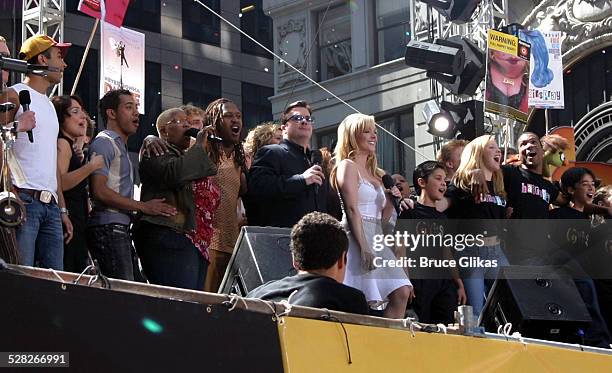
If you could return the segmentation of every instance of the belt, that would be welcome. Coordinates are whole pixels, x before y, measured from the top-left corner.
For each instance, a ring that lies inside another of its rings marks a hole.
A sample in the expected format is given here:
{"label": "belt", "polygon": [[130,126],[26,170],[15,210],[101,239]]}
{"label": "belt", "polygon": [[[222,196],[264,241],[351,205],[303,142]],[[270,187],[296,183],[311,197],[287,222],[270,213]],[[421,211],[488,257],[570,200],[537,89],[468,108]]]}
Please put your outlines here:
{"label": "belt", "polygon": [[21,188],[16,187],[15,189],[19,192],[22,193],[26,194],[30,196],[34,199],[46,204],[50,203],[54,203],[57,204],[57,202],[52,192],[44,190],[37,190]]}

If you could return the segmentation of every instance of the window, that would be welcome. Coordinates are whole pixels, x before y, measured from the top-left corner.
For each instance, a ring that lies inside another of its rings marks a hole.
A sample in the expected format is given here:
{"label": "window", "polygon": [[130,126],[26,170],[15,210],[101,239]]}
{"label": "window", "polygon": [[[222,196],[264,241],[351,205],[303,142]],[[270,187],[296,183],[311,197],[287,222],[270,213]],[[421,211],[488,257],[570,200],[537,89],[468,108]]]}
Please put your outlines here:
{"label": "window", "polygon": [[153,32],[159,33],[161,29],[161,12],[160,7],[161,1],[141,0],[131,0],[124,19],[124,27],[136,28]]}
{"label": "window", "polygon": [[156,122],[157,118],[161,112],[161,65],[157,63],[146,61],[145,66],[145,114],[140,116],[139,126],[137,132],[128,138],[128,149],[132,152],[138,152],[145,137],[152,134],[157,136]]}
{"label": "window", "polygon": [[[185,1],[182,4],[182,32],[184,38],[199,42],[216,45],[220,45],[220,22],[218,18],[204,7],[193,1],[189,2]],[[220,10],[220,4],[219,0],[200,0],[205,4],[218,13]]]}
{"label": "window", "polygon": [[[410,180],[415,166],[415,152],[379,128],[378,129],[378,138],[376,150],[379,167],[383,169],[389,174],[402,173]],[[413,112],[411,108],[409,111],[382,118],[376,118],[378,123],[384,128],[414,148],[414,129]]]}
{"label": "window", "polygon": [[265,121],[269,121],[273,120],[271,103],[268,98],[274,95],[274,89],[269,87],[261,86],[242,82],[242,104],[243,124],[246,130],[248,130]]}
{"label": "window", "polygon": [[352,69],[351,46],[351,35],[350,10],[347,2],[346,4],[330,9],[325,15],[325,11],[321,11],[318,15],[318,24],[321,24],[318,41],[320,56],[319,64],[320,76],[320,81],[326,80],[349,73]]}
{"label": "window", "polygon": [[[97,106],[99,99],[99,55],[98,50],[90,49],[81,75],[75,92],[83,101],[86,110],[94,120],[98,117],[98,111]],[[72,88],[83,56],[86,48],[72,44],[68,51],[65,61],[68,66],[64,71],[63,82],[63,88],[64,94],[69,94]]]}
{"label": "window", "polygon": [[206,108],[209,103],[221,97],[221,77],[184,69],[183,72],[183,103],[191,103],[204,109]]}
{"label": "window", "polygon": [[337,140],[337,126],[331,126],[335,128],[332,129],[318,134],[318,143],[317,141],[318,148],[326,147],[333,153]]}
{"label": "window", "polygon": [[[273,42],[272,19],[264,14],[262,7],[262,0],[241,0],[240,5],[242,10],[250,6],[254,6],[255,9],[248,11],[241,15],[240,24],[241,30],[243,31],[268,48],[268,49],[273,50]],[[270,58],[271,56],[262,48],[244,36],[242,34],[241,39],[241,52],[258,55]]]}
{"label": "window", "polygon": [[410,38],[410,5],[408,0],[378,0],[376,3],[376,23],[378,51],[378,63],[390,61],[403,57],[405,52],[406,46]]}
{"label": "window", "polygon": [[78,9],[79,0],[65,0],[65,9],[67,12],[84,15],[84,13],[79,12]]}

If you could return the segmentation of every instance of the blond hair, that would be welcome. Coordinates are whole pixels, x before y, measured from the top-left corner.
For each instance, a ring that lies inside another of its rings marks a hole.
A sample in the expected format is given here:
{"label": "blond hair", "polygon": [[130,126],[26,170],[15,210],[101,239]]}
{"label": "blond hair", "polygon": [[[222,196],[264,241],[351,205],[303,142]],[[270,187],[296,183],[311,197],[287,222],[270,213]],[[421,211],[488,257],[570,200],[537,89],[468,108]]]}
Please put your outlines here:
{"label": "blond hair", "polygon": [[462,139],[453,139],[443,145],[437,154],[437,161],[444,164],[451,160],[451,156],[454,150],[458,148],[463,148],[470,142]]}
{"label": "blond hair", "polygon": [[200,116],[204,117],[204,110],[194,105],[189,103],[180,107],[181,111],[182,109],[188,117],[193,115]]}
{"label": "blond hair", "polygon": [[[349,159],[354,160],[356,154],[359,150],[358,147],[357,136],[369,129],[375,130],[375,117],[358,113],[347,115],[338,128],[338,140],[334,152],[334,166],[331,172],[330,179],[334,188],[338,191],[337,176],[337,168],[341,161],[345,159]],[[380,179],[384,175],[384,171],[378,168],[376,153],[372,153],[367,156],[366,168],[371,174]]]}
{"label": "blond hair", "polygon": [[171,108],[162,112],[158,117],[156,123],[156,127],[158,131],[160,137],[162,137],[162,131],[164,131],[170,121],[174,119],[179,114],[185,112],[180,108]]}
{"label": "blond hair", "polygon": [[[468,191],[471,189],[471,172],[477,169],[481,170],[485,167],[484,162],[484,157],[485,151],[490,141],[495,141],[494,137],[490,135],[483,135],[473,140],[466,145],[462,153],[460,164],[453,178],[453,183],[461,189]],[[506,196],[503,179],[503,175],[501,169],[499,169],[495,171],[494,170],[492,180],[493,182],[494,190],[488,192],[494,193],[505,198]]]}
{"label": "blond hair", "polygon": [[265,122],[250,130],[244,142],[244,147],[245,153],[253,157],[259,149],[264,146],[270,144],[273,137],[276,131],[280,130],[280,126],[272,122]]}

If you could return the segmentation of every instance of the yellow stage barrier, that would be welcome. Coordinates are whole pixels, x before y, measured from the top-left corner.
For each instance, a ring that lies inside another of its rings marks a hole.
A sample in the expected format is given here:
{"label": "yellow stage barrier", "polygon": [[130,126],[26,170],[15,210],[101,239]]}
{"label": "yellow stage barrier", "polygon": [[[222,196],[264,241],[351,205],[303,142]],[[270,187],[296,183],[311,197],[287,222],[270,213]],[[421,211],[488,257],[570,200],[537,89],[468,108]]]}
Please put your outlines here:
{"label": "yellow stage barrier", "polygon": [[344,324],[348,335],[352,364],[348,364],[348,352],[344,333],[340,323],[290,317],[286,317],[278,324],[285,373],[342,372],[441,372],[445,373],[466,372],[590,372],[612,372],[612,355],[566,349],[559,347],[500,340],[453,335],[417,333],[413,337],[409,330],[403,330],[348,324]]}

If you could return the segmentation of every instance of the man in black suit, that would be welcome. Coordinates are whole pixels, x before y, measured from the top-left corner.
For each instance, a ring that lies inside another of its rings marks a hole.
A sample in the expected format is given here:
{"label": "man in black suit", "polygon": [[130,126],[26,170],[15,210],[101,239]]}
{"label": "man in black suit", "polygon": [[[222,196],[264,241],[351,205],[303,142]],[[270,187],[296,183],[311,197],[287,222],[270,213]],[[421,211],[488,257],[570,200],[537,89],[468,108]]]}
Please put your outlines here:
{"label": "man in black suit", "polygon": [[255,289],[248,294],[247,298],[259,298],[265,300],[278,301],[289,299],[291,304],[361,314],[368,314],[369,307],[363,293],[359,290],[342,284],[345,275],[347,258],[348,242],[347,234],[337,220],[328,214],[317,212],[306,214],[293,228],[291,234],[291,248],[294,268],[298,271],[297,275],[269,282]]}
{"label": "man in black suit", "polygon": [[314,119],[311,115],[311,109],[305,101],[297,101],[287,106],[281,117],[281,127],[284,132],[284,139],[280,144],[263,146],[255,155],[248,182],[248,197],[258,211],[256,221],[252,221],[247,210],[250,225],[286,227],[291,227],[306,214],[313,211],[319,211],[326,212],[326,193],[319,192],[319,187],[326,182],[321,165],[311,164],[311,153],[309,146],[313,130]]}

